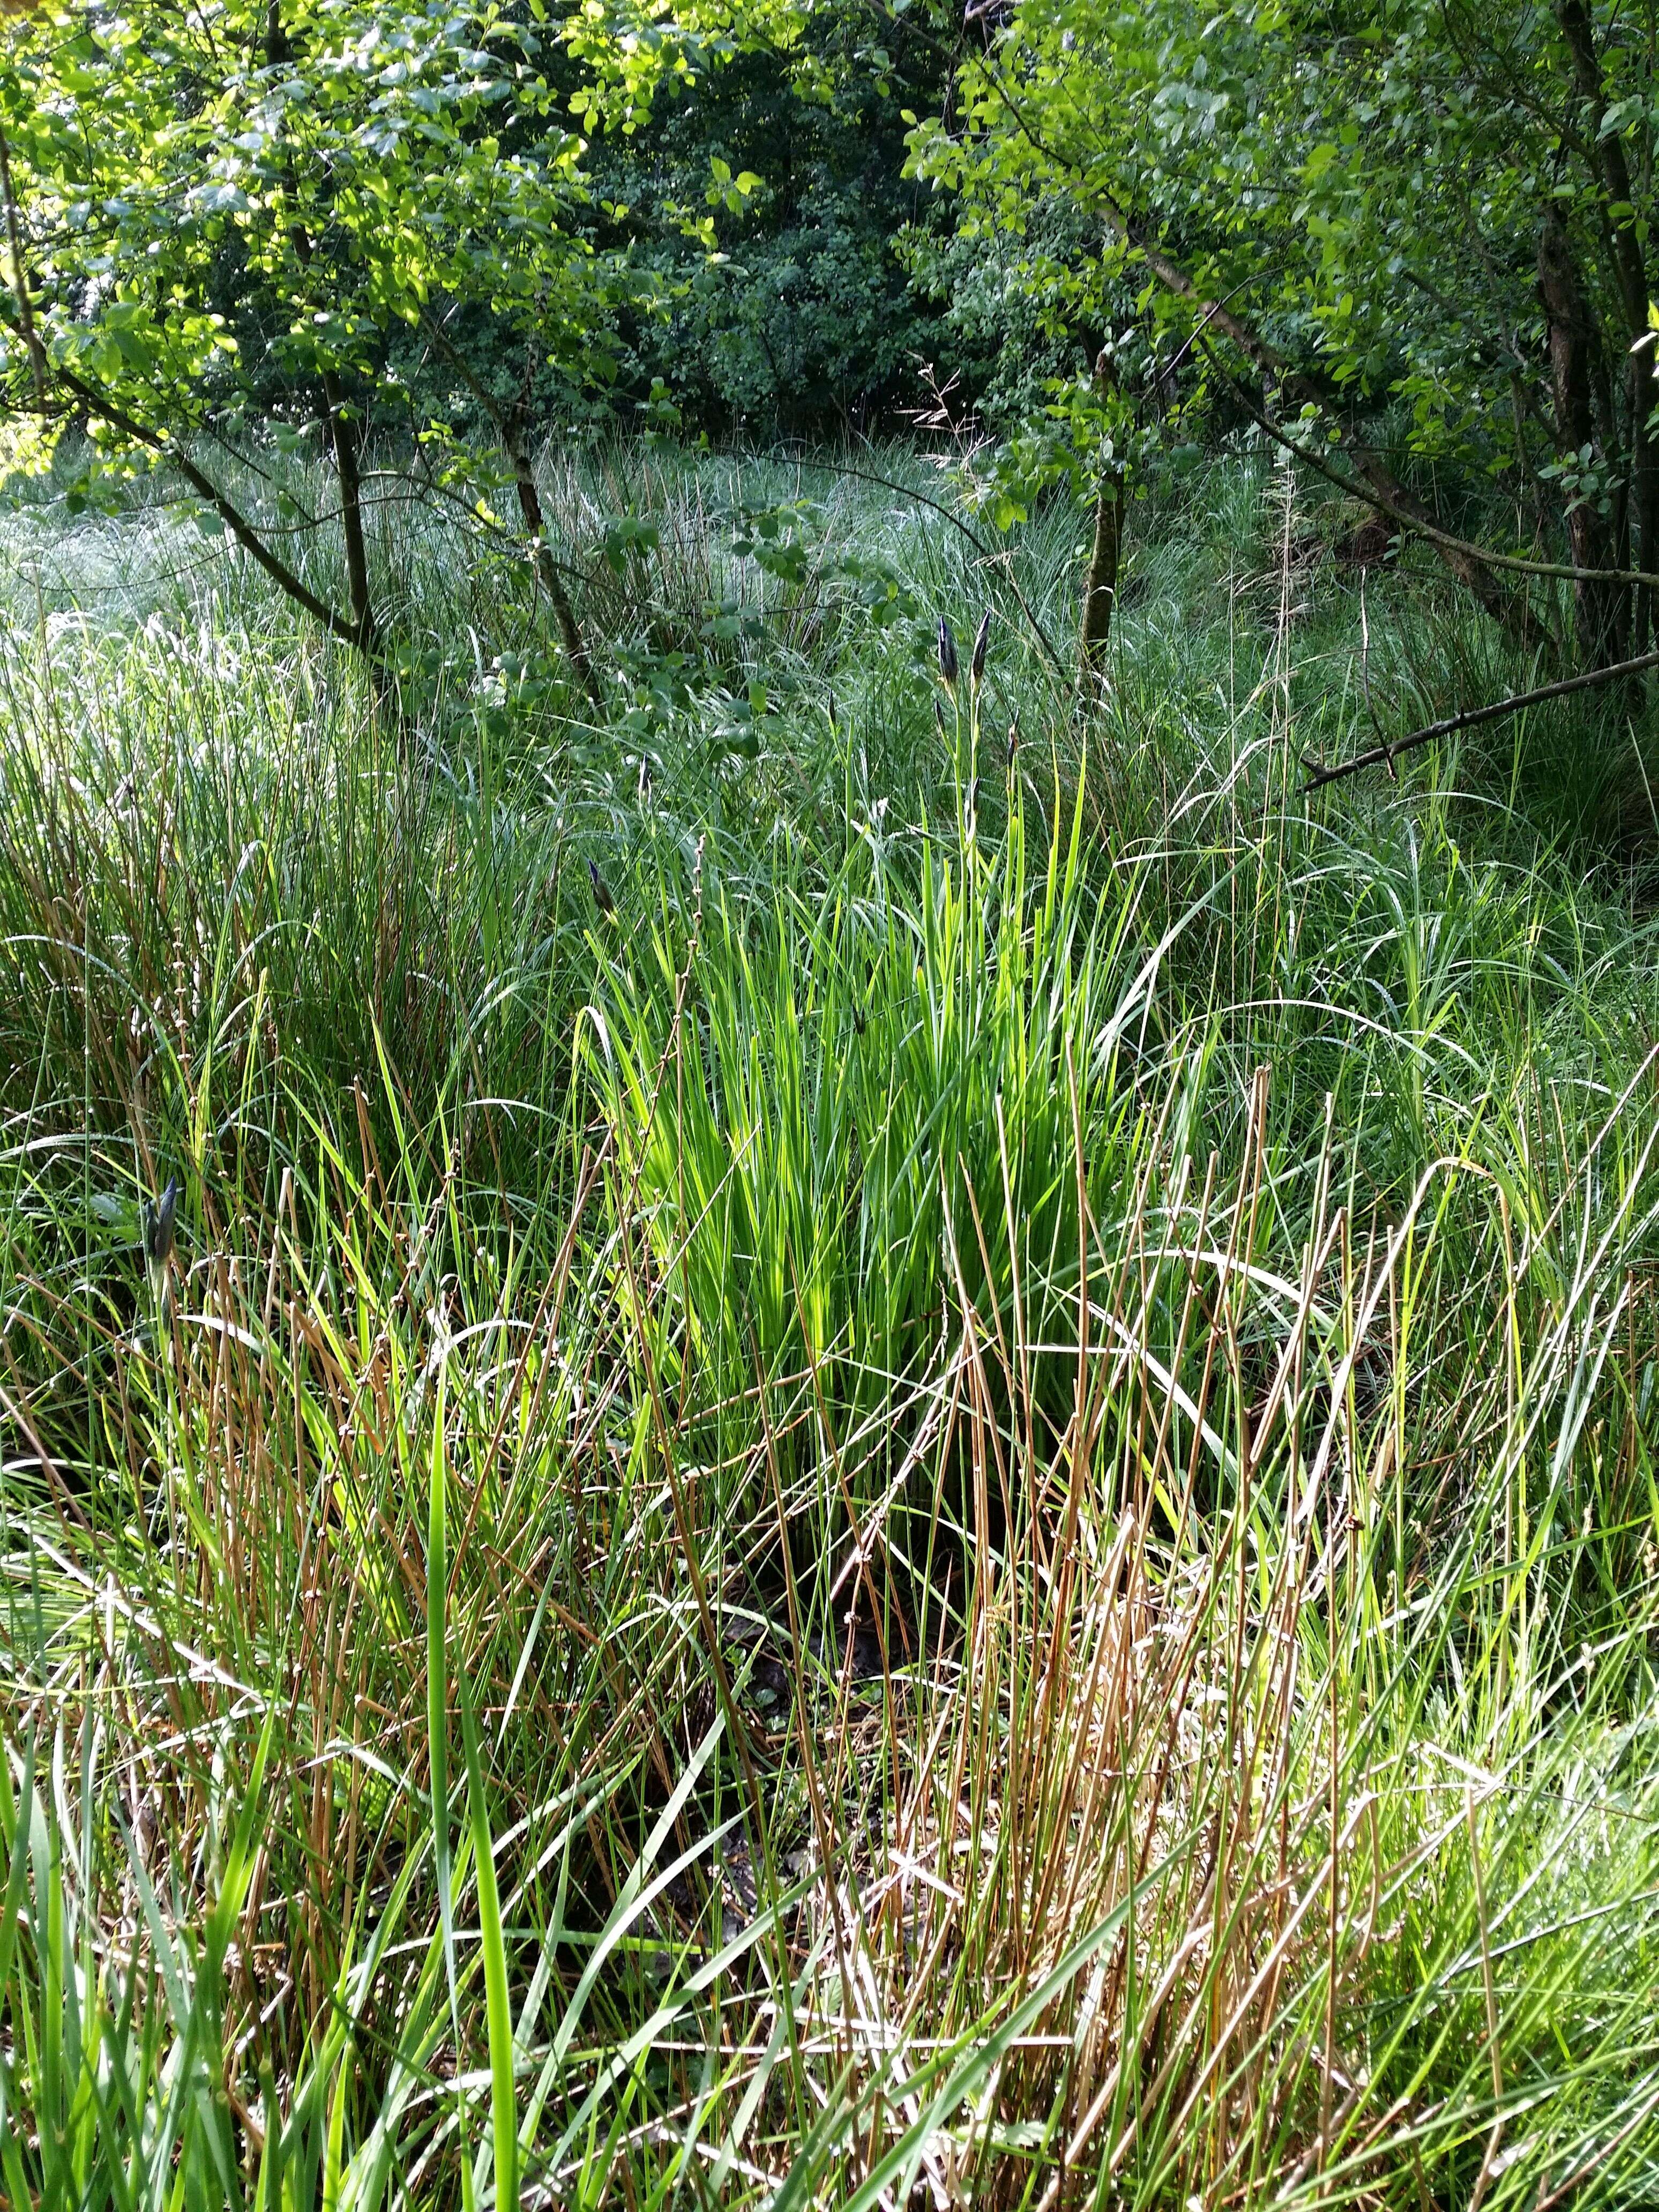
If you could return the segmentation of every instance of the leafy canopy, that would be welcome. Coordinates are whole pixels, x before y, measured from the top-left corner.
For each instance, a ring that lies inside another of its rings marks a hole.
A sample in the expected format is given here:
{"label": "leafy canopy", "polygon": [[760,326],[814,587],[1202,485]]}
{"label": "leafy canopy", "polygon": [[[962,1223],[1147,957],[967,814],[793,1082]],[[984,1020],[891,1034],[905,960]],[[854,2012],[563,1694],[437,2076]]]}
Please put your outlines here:
{"label": "leafy canopy", "polygon": [[[1509,494],[1511,543],[1524,549],[1568,532],[1578,502],[1599,502],[1609,518],[1609,539],[1659,568],[1659,510],[1644,492],[1653,398],[1644,359],[1658,101],[1653,21],[1601,0],[1516,0],[1500,9],[1473,0],[1224,0],[1199,10],[1146,0],[1024,0],[959,69],[955,102],[911,130],[911,172],[956,198],[959,234],[1010,262],[1072,339],[1073,364],[1044,393],[1050,438],[1010,441],[1004,477],[1036,481],[1100,444],[1162,434],[1146,403],[1172,369],[1189,408],[1220,380],[1322,418],[1321,437],[1373,436],[1380,416],[1419,462]],[[1586,329],[1585,416],[1567,420],[1552,377],[1552,332],[1575,320]],[[1540,240],[1557,223],[1583,310],[1551,324],[1540,296]],[[1103,413],[1093,358],[1103,343],[1119,364],[1133,402]],[[1055,263],[1055,205],[1073,210],[1072,248]]]}
{"label": "leafy canopy", "polygon": [[0,404],[9,417],[84,418],[105,458],[184,446],[207,427],[224,425],[247,395],[249,324],[268,364],[300,387],[327,377],[388,387],[387,339],[428,317],[471,310],[534,344],[579,379],[602,365],[605,324],[620,272],[592,243],[582,160],[593,130],[635,131],[665,76],[692,80],[748,35],[787,35],[757,7],[586,4],[558,18],[541,1],[461,7],[430,0],[222,0],[199,9],[141,0],[127,9],[46,6],[13,27],[0,58],[0,117],[8,145],[13,258],[0,340]]}

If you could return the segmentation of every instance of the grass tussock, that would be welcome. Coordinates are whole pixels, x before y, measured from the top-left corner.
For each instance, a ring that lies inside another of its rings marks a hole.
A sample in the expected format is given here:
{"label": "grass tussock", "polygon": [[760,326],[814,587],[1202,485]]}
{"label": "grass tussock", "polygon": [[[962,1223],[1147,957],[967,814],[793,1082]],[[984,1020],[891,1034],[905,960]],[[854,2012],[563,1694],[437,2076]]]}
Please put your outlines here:
{"label": "grass tussock", "polygon": [[[762,2206],[1637,2205],[1659,2194],[1659,1567],[1654,1463],[1659,978],[1634,853],[1643,738],[1565,719],[1509,732],[1510,756],[1419,757],[1400,786],[1297,797],[1295,760],[1362,740],[1377,702],[1445,704],[1485,655],[1424,579],[1310,574],[1278,473],[1237,460],[1141,521],[1104,705],[1082,722],[1036,632],[1065,636],[1078,533],[1054,514],[988,563],[950,520],[865,480],[770,464],[673,464],[619,489],[620,461],[549,477],[549,499],[617,647],[606,724],[541,659],[525,579],[389,508],[379,555],[449,662],[400,715],[219,550],[188,553],[163,515],[15,525],[0,681],[0,1326],[5,1758],[0,1760],[0,2183],[12,2204]],[[813,498],[823,565],[764,567],[731,542],[759,498]],[[992,605],[986,676],[938,679],[938,617],[965,641]],[[1585,860],[1615,793],[1617,864]]]}

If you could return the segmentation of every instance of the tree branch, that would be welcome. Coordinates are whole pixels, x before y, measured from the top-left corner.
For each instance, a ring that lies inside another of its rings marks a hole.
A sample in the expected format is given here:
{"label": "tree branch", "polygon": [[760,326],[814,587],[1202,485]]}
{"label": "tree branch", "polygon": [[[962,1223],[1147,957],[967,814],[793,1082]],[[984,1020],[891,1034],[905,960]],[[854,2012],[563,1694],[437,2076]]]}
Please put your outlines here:
{"label": "tree branch", "polygon": [[569,661],[584,686],[597,714],[605,715],[605,696],[591,659],[558,562],[551,554],[532,459],[514,414],[501,406],[465,355],[454,345],[435,317],[428,312],[422,321],[434,343],[464,380],[495,428],[513,471],[521,514],[529,538],[533,571],[551,604]]}
{"label": "tree branch", "polygon": [[[90,411],[149,450],[171,461],[198,495],[214,507],[236,539],[291,599],[313,616],[330,634],[353,646],[373,666],[382,666],[381,657],[357,623],[349,622],[315,594],[269,548],[256,528],[189,457],[164,436],[146,428],[60,363],[53,373]],[[4,134],[0,131],[0,188],[3,192],[16,299],[34,384],[37,410],[43,422],[50,419],[46,353],[34,323],[27,280],[23,264],[18,217]]]}
{"label": "tree branch", "polygon": [[1598,668],[1449,716],[1413,732],[1391,744],[1385,742],[1336,765],[1317,770],[1306,778],[1300,787],[1304,794],[1375,765],[1392,766],[1398,756],[1458,731],[1504,718],[1535,705],[1659,668],[1659,651],[1651,651],[1626,661]]}
{"label": "tree branch", "polygon": [[1434,544],[1459,550],[1492,568],[1522,575],[1572,582],[1590,580],[1659,588],[1659,574],[1638,568],[1583,568],[1570,563],[1552,563],[1497,552],[1458,538],[1396,506],[1367,483],[1341,474],[1317,453],[1299,444],[1272,422],[1251,399],[1247,389],[1205,348],[1212,368],[1231,385],[1242,404],[1272,440],[1339,489],[1395,520],[1405,533],[1419,536]]}
{"label": "tree branch", "polygon": [[258,529],[181,448],[164,434],[150,429],[60,364],[54,372],[58,379],[94,415],[175,467],[195,492],[216,512],[237,542],[294,602],[304,609],[332,635],[353,647],[371,665],[383,666],[382,656],[362,640],[357,624],[321,599],[267,545]]}
{"label": "tree branch", "polygon": [[1188,272],[1147,237],[1109,191],[1087,179],[1076,165],[1048,144],[1026,115],[1023,104],[987,58],[984,76],[1031,149],[1075,177],[1078,195],[1088,198],[1121,244],[1139,258],[1167,291],[1185,301],[1225,333],[1240,352],[1297,404],[1311,405],[1332,425],[1344,450],[1382,497],[1429,536],[1446,565],[1504,633],[1517,637],[1524,630],[1526,610],[1492,573],[1494,565],[1480,549],[1429,528],[1429,512],[1361,444],[1324,381],[1288,363],[1268,340],[1223,302],[1208,302]]}

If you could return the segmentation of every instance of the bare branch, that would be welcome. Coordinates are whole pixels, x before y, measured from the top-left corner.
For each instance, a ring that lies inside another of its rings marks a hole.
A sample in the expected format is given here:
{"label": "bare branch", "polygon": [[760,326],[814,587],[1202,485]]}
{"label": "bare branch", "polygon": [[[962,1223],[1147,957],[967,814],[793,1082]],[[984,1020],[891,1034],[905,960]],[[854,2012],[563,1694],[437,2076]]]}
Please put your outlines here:
{"label": "bare branch", "polygon": [[1301,787],[1304,794],[1372,766],[1385,765],[1391,770],[1400,755],[1457,731],[1507,717],[1528,708],[1659,668],[1659,651],[1652,651],[1631,659],[1592,670],[1455,714],[1422,727],[1391,743],[1382,743],[1343,763],[1317,770],[1307,777]]}

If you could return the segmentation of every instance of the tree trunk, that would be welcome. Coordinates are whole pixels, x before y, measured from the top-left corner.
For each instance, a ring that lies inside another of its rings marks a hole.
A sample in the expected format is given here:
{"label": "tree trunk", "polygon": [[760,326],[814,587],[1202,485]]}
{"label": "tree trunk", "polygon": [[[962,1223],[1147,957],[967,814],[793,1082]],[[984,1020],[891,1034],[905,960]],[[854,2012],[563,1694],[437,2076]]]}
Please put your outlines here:
{"label": "tree trunk", "polygon": [[586,648],[576,615],[557,563],[547,542],[544,514],[530,454],[517,422],[503,419],[497,422],[514,474],[522,519],[532,539],[536,574],[554,610],[567,654],[597,711],[604,711],[604,696]]}
{"label": "tree trunk", "polygon": [[[1595,151],[1608,204],[1607,211],[1611,258],[1623,314],[1627,346],[1638,349],[1626,353],[1632,421],[1631,485],[1636,566],[1649,574],[1659,568],[1659,449],[1647,426],[1659,397],[1653,344],[1649,333],[1650,295],[1644,247],[1624,143],[1617,130],[1602,135],[1607,99],[1591,17],[1583,0],[1561,0],[1559,19],[1578,91],[1592,112]],[[1653,586],[1641,586],[1638,594],[1633,635],[1637,652],[1643,650],[1656,619]]]}
{"label": "tree trunk", "polygon": [[604,692],[586,651],[578,620],[557,563],[546,540],[544,515],[535,479],[532,458],[524,435],[522,404],[504,408],[450,339],[435,317],[427,316],[424,324],[439,350],[459,373],[495,428],[514,473],[521,517],[531,538],[535,574],[554,610],[567,653],[597,713],[604,714]]}
{"label": "tree trunk", "polygon": [[328,373],[322,378],[331,436],[342,502],[342,528],[346,564],[349,603],[357,644],[368,656],[378,656],[379,632],[369,577],[362,512],[360,463],[363,431],[362,421],[350,410],[337,374]]}
{"label": "tree trunk", "polygon": [[[1115,459],[1103,463],[1096,504],[1093,544],[1084,589],[1079,640],[1080,673],[1085,687],[1098,684],[1103,676],[1105,654],[1115,608],[1121,548],[1125,471]],[[1115,381],[1108,352],[1103,348],[1096,362],[1095,381],[1097,392],[1104,398]]]}
{"label": "tree trunk", "polygon": [[1093,544],[1084,590],[1080,637],[1081,672],[1085,681],[1097,681],[1102,674],[1115,605],[1121,542],[1123,481],[1121,470],[1109,468],[1103,472],[1097,500]]}
{"label": "tree trunk", "polygon": [[[351,411],[338,373],[325,370],[321,377],[328,431],[341,496],[341,516],[352,641],[368,659],[379,662],[380,633],[372,596],[362,515],[360,463],[363,434],[362,420]],[[282,20],[281,0],[269,0],[264,41],[266,65],[274,69],[289,58],[293,49]],[[313,243],[304,226],[296,221],[290,226],[289,237],[298,260],[308,270],[313,261]]]}
{"label": "tree trunk", "polygon": [[[1599,338],[1559,210],[1551,204],[1544,216],[1538,251],[1539,288],[1546,316],[1558,450],[1565,459],[1591,453],[1596,445],[1592,394]],[[1580,653],[1587,667],[1598,667],[1623,659],[1626,605],[1625,588],[1608,579],[1584,576],[1574,584],[1575,621]],[[1614,549],[1610,525],[1593,501],[1581,498],[1570,501],[1565,520],[1572,563],[1582,570],[1612,569]]]}

